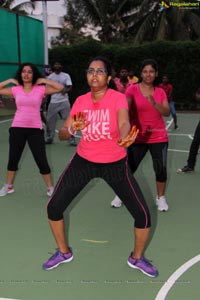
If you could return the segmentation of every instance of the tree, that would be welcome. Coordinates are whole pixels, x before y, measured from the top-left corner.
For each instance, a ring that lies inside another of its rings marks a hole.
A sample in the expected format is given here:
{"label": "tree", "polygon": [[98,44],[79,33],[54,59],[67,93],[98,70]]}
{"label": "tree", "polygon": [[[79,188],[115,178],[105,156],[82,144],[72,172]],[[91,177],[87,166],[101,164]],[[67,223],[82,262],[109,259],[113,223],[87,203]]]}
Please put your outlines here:
{"label": "tree", "polygon": [[[67,12],[66,20],[77,32],[81,33],[81,28],[85,27],[87,24],[91,24],[97,33],[97,38],[106,43],[113,42],[125,42],[142,43],[146,41],[161,40],[197,40],[200,36],[200,14],[199,9],[180,9],[177,7],[172,7],[161,9],[161,1],[155,0],[100,0],[74,0],[68,1],[66,0]],[[174,0],[173,2],[181,3],[179,0]],[[196,0],[189,1],[194,3],[197,2]]]}
{"label": "tree", "polygon": [[[200,35],[200,13],[199,9],[191,9],[187,8],[183,9],[173,6],[169,6],[168,8],[162,9],[160,5],[155,1],[154,6],[149,10],[149,4],[153,1],[147,0],[143,0],[141,3],[140,10],[144,17],[139,16],[132,29],[133,34],[135,43],[141,43],[145,41],[162,40],[169,40],[173,41],[180,40],[194,40],[199,39]],[[191,0],[190,3],[197,3],[197,0]],[[174,0],[173,3],[181,3],[180,1]],[[138,15],[141,13],[139,11]]]}
{"label": "tree", "polygon": [[55,37],[54,36],[51,40],[51,43],[52,47],[56,46],[65,45],[69,45],[74,43],[83,41],[87,39],[92,39],[92,36],[86,35],[88,36],[84,36],[84,34],[81,30],[81,29],[74,28],[71,24],[67,23],[65,23],[65,24],[61,30],[59,36]]}
{"label": "tree", "polygon": [[126,36],[127,26],[126,22],[123,21],[123,16],[127,15],[131,12],[139,8],[140,0],[100,0],[73,0],[71,1],[66,1],[67,13],[66,20],[76,28],[79,30],[83,27],[87,27],[90,23],[97,33],[97,38],[106,43],[117,41],[124,41]]}

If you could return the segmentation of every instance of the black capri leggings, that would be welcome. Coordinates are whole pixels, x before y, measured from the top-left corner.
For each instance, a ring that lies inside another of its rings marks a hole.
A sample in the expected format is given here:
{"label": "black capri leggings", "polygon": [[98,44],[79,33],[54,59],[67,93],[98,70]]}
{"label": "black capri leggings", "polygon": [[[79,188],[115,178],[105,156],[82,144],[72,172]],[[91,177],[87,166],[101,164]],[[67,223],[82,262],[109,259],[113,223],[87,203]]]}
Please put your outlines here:
{"label": "black capri leggings", "polygon": [[27,141],[35,161],[39,169],[41,174],[49,174],[51,171],[47,160],[45,148],[44,131],[43,129],[31,128],[11,127],[9,130],[9,157],[7,169],[10,171],[17,171],[18,169],[18,164],[20,160],[23,151],[26,143]]}
{"label": "black capri leggings", "polygon": [[47,208],[48,217],[50,220],[57,221],[63,219],[63,213],[71,202],[76,196],[87,184],[92,178],[103,178],[120,198],[132,216],[135,220],[135,228],[146,228],[150,227],[150,214],[142,193],[128,166],[127,158],[111,163],[95,163],[88,161],[76,154],[73,158],[60,177],[53,194],[49,201]]}
{"label": "black capri leggings", "polygon": [[167,142],[163,142],[161,143],[141,144],[133,143],[128,149],[128,160],[130,168],[133,174],[136,171],[140,163],[149,150],[152,158],[154,171],[156,176],[156,181],[161,182],[166,182],[167,178],[167,154],[168,144]]}

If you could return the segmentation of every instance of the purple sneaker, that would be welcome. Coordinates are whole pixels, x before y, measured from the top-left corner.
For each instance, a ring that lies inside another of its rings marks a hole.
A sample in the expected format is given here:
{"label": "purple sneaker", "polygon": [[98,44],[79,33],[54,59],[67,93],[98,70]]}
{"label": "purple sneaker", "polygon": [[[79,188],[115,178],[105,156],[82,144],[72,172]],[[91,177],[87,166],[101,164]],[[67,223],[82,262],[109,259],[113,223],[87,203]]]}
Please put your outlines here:
{"label": "purple sneaker", "polygon": [[129,257],[127,262],[130,267],[133,268],[138,269],[143,273],[150,277],[156,277],[158,276],[158,272],[157,268],[150,263],[150,261],[143,256],[139,259],[134,259],[132,256],[132,252]]}
{"label": "purple sneaker", "polygon": [[69,262],[73,260],[73,254],[71,250],[67,253],[65,254],[61,252],[57,249],[55,253],[43,264],[42,268],[45,270],[50,270],[57,267],[58,266],[63,263],[65,263]]}

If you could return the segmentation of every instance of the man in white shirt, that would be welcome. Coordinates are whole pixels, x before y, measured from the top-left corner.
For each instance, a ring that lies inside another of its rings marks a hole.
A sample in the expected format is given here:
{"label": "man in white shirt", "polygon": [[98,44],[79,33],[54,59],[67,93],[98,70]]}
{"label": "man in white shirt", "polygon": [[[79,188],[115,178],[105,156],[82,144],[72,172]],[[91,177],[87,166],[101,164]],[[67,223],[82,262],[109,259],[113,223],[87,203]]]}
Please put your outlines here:
{"label": "man in white shirt", "polygon": [[[54,72],[47,77],[48,79],[56,81],[64,85],[64,89],[61,93],[52,94],[50,103],[48,107],[47,116],[46,142],[46,144],[52,144],[54,139],[57,119],[57,115],[59,114],[62,119],[65,120],[68,116],[70,112],[70,105],[68,93],[71,91],[72,87],[72,83],[70,75],[66,73],[62,72],[62,66],[59,62],[55,62],[53,68]],[[76,142],[74,137],[71,137],[70,141],[70,145],[76,146]]]}

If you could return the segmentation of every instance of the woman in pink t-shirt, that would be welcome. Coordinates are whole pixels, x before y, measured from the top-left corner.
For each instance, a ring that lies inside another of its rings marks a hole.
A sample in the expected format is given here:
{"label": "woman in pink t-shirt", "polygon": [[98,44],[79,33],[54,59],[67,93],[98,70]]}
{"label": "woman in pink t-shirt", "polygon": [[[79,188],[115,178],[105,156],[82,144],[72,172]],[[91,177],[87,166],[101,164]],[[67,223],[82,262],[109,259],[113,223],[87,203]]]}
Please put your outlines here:
{"label": "woman in pink t-shirt", "polygon": [[[33,155],[34,159],[47,186],[47,195],[51,196],[53,189],[53,185],[45,149],[44,132],[40,112],[40,108],[45,96],[62,91],[63,85],[48,79],[43,78],[36,66],[31,63],[24,63],[19,68],[14,79],[12,78],[4,81],[0,83],[0,95],[11,96],[14,98],[17,110],[16,110],[9,133],[9,157],[7,169],[7,178],[6,183],[0,191],[0,196],[4,196],[14,192],[14,188],[13,183],[20,159],[26,143],[27,141]],[[10,84],[14,84],[15,86],[5,88]]]}
{"label": "woman in pink t-shirt", "polygon": [[[158,69],[156,61],[152,59],[147,59],[142,63],[141,72],[141,83],[130,86],[127,90],[126,94],[129,104],[131,125],[132,123],[138,127],[140,131],[136,139],[135,143],[128,148],[128,157],[129,165],[133,173],[135,172],[144,157],[149,150],[153,161],[153,166],[156,178],[156,187],[157,189],[156,204],[159,211],[168,211],[168,205],[165,196],[165,192],[167,176],[167,159],[168,137],[163,116],[167,116],[170,114],[170,110],[166,94],[163,89],[155,86],[155,81],[158,74]],[[122,201],[116,196],[111,203],[112,206],[119,207],[122,205]]]}
{"label": "woman in pink t-shirt", "polygon": [[63,172],[48,203],[47,212],[50,226],[59,249],[43,264],[43,270],[49,270],[54,268],[63,263],[70,262],[73,258],[72,250],[67,244],[64,231],[64,222],[63,213],[68,206],[80,191],[94,178],[99,177],[106,181],[110,186],[123,200],[125,205],[132,216],[135,220],[135,226],[134,230],[135,238],[135,247],[128,259],[128,265],[133,268],[139,269],[148,276],[154,277],[158,276],[158,271],[143,255],[148,239],[150,228],[150,214],[143,195],[128,166],[127,160],[127,156],[125,148],[133,142],[137,131],[132,130],[129,134],[130,126],[128,112],[128,104],[125,96],[121,93],[110,88],[112,67],[106,58],[98,57],[91,61],[87,70],[87,80],[90,87],[91,91],[77,98],[72,108],[70,115],[60,130],[59,136],[61,140],[68,139],[74,134],[76,129],[81,130],[82,136],[75,155]]}

